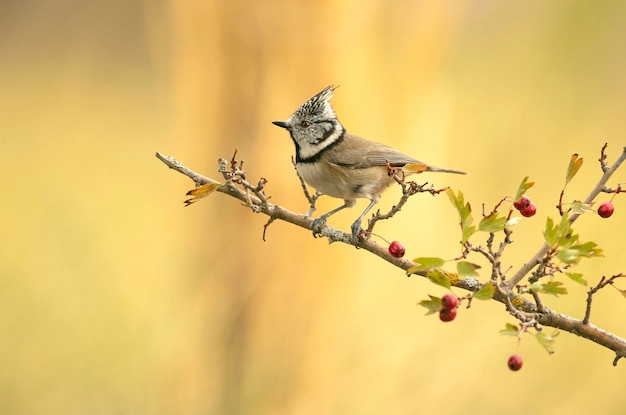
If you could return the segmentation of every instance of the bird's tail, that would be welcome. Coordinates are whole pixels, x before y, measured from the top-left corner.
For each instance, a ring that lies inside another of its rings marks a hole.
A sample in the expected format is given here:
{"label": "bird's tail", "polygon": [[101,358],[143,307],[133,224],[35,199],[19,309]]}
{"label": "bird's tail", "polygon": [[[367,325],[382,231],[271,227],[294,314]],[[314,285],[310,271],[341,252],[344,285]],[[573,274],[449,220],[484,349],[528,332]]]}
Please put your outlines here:
{"label": "bird's tail", "polygon": [[453,169],[437,167],[435,166],[428,166],[426,170],[426,171],[435,172],[451,173],[456,174],[469,174],[466,172],[462,171]]}

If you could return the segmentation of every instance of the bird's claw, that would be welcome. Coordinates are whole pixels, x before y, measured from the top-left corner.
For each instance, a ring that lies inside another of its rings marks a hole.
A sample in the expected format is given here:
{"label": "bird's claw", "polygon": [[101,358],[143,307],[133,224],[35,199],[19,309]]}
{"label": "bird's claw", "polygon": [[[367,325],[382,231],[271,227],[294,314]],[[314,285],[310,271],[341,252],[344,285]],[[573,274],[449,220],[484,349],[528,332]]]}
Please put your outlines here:
{"label": "bird's claw", "polygon": [[361,221],[357,220],[351,226],[352,235],[353,241],[354,246],[358,248],[359,242],[359,236],[362,230],[361,229]]}
{"label": "bird's claw", "polygon": [[320,218],[314,219],[309,227],[313,232],[313,236],[316,238],[320,236],[321,234],[321,228],[325,226],[326,224],[326,217],[322,216]]}

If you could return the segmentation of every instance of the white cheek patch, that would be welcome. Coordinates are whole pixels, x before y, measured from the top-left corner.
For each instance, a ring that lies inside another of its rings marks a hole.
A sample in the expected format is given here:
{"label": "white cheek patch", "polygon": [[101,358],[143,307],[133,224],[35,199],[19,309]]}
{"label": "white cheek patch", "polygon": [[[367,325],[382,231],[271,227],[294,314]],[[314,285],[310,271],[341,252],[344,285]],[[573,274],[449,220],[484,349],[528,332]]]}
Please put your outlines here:
{"label": "white cheek patch", "polygon": [[299,159],[305,160],[314,157],[323,151],[338,140],[343,135],[343,129],[340,125],[339,128],[332,132],[329,136],[322,140],[313,143],[307,142],[298,142],[299,148]]}

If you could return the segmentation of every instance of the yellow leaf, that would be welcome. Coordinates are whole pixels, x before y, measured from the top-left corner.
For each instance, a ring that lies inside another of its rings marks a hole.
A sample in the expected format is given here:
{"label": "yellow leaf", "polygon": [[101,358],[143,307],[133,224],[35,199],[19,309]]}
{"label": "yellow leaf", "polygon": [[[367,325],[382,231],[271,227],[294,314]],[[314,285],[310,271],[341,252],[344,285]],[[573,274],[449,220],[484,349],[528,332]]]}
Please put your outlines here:
{"label": "yellow leaf", "polygon": [[406,165],[402,167],[402,169],[407,175],[410,174],[418,174],[423,172],[427,170],[428,168],[429,167],[425,164],[421,163],[412,163]]}
{"label": "yellow leaf", "polygon": [[188,206],[209,195],[219,188],[221,185],[221,183],[207,183],[187,192],[186,195],[193,196],[192,198],[185,200],[184,205]]}
{"label": "yellow leaf", "polygon": [[582,165],[583,161],[583,159],[578,157],[578,153],[574,153],[571,157],[570,163],[569,163],[566,176],[566,185],[568,184],[577,173]]}

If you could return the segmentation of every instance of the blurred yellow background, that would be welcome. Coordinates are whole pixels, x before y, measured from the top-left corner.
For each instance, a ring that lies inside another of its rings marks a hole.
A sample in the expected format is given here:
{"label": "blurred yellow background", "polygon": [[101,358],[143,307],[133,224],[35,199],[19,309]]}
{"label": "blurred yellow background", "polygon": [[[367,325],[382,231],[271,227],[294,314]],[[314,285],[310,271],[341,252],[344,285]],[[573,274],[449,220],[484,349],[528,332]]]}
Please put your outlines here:
{"label": "blurred yellow background", "polygon": [[[524,368],[516,374],[506,368],[507,357],[516,351],[516,340],[497,334],[511,319],[499,303],[479,303],[445,325],[415,304],[429,295],[444,292],[421,278],[410,277],[367,253],[313,239],[309,232],[278,222],[269,227],[267,243],[260,238],[266,218],[252,213],[221,193],[183,209],[184,193],[194,186],[187,178],[169,170],[154,157],[155,150],[177,157],[190,167],[216,178],[216,158],[230,156],[236,146],[252,181],[264,176],[273,202],[302,213],[308,209],[289,159],[294,148],[286,132],[269,123],[285,117],[328,84],[340,84],[332,103],[348,130],[391,145],[428,163],[471,171],[471,177],[423,176],[423,180],[463,190],[477,213],[513,192],[526,174],[538,183],[529,194],[539,207],[538,214],[518,225],[505,260],[515,268],[539,249],[546,216],[553,216],[570,154],[578,152],[586,165],[570,187],[565,199],[583,199],[600,175],[597,160],[603,142],[607,142],[612,162],[624,145],[626,94],[626,3],[574,1],[359,1],[325,2],[263,1],[64,1],[4,1],[0,22],[0,173],[2,194],[0,262],[0,412],[7,414],[422,414],[623,413],[625,361],[612,368],[612,352],[564,332],[551,357],[529,336],[521,342]],[[377,226],[377,233],[407,245],[407,256],[453,257],[459,254],[457,216],[446,197],[422,195],[412,198],[399,216]],[[584,240],[596,240],[605,250],[607,258],[584,262],[580,268],[590,282],[623,271],[626,198],[619,196],[612,219],[587,214],[575,225]],[[599,292],[591,321],[624,336],[626,303],[615,290]],[[549,306],[580,318],[584,313],[585,288],[566,281],[570,296],[546,299]],[[345,230],[367,203],[333,217],[330,224]],[[387,210],[400,196],[397,188],[387,191],[380,207]],[[336,206],[338,200],[320,200],[320,211]],[[611,182],[626,181],[626,168]]]}

